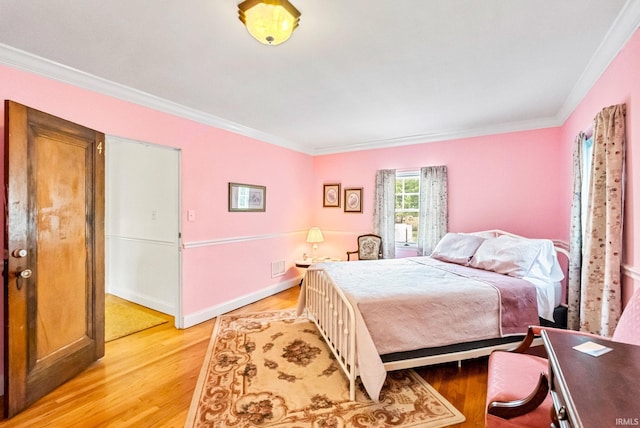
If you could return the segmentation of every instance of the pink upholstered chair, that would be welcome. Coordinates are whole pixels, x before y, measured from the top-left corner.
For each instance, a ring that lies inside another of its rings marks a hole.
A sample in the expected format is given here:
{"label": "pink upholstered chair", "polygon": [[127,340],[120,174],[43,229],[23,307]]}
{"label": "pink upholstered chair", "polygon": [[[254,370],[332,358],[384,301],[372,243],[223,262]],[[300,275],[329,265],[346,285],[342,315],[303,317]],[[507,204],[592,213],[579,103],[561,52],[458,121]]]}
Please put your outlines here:
{"label": "pink upholstered chair", "polygon": [[[527,336],[517,349],[510,351],[495,351],[489,357],[488,370],[487,403],[485,414],[486,426],[491,428],[500,427],[549,427],[551,422],[550,411],[553,404],[549,392],[548,380],[546,375],[548,368],[548,361],[544,358],[523,353],[527,350],[535,335],[539,335],[543,327],[530,327]],[[624,310],[611,340],[640,346],[640,288],[633,295]]]}

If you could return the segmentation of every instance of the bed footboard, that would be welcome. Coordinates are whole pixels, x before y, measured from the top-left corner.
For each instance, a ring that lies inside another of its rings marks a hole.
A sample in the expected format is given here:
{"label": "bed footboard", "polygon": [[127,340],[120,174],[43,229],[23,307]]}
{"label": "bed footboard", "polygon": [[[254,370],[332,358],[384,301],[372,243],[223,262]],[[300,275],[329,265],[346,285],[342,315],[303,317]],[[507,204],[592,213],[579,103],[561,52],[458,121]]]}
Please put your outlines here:
{"label": "bed footboard", "polygon": [[305,278],[306,308],[308,318],[315,323],[334,355],[349,380],[350,388],[350,400],[355,400],[355,381],[358,374],[356,365],[355,318],[353,307],[342,292],[334,283],[327,273],[322,268],[308,268]]}

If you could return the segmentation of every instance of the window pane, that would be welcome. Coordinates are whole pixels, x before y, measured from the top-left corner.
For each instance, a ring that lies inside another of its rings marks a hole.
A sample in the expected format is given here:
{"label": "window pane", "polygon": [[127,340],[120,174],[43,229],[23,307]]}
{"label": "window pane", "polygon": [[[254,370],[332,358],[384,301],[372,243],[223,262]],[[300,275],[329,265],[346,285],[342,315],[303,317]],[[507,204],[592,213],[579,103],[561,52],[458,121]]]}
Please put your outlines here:
{"label": "window pane", "polygon": [[396,215],[395,238],[396,242],[406,243],[407,245],[417,243],[418,221],[418,216],[408,213],[400,214],[400,213]]}
{"label": "window pane", "polygon": [[407,209],[418,210],[419,208],[419,195],[405,195],[404,198],[404,209],[407,210]]}
{"label": "window pane", "polygon": [[404,192],[407,193],[419,193],[419,182],[417,176],[416,178],[406,179],[405,181]]}
{"label": "window pane", "polygon": [[417,241],[420,204],[419,195],[419,173],[417,171],[407,174],[406,172],[400,177],[396,177],[396,193],[395,234],[395,240],[397,244],[414,245]]}

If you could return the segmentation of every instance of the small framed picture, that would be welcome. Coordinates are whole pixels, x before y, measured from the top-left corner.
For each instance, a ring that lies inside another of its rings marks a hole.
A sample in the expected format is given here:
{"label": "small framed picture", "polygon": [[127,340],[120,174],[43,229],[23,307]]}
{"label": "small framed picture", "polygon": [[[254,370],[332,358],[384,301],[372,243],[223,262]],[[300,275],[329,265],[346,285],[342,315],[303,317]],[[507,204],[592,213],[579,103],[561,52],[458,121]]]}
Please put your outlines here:
{"label": "small framed picture", "polygon": [[264,212],[266,209],[266,187],[262,186],[234,183],[229,182],[229,201],[228,212]]}
{"label": "small framed picture", "polygon": [[323,193],[323,207],[340,207],[340,196],[341,194],[340,190],[341,184],[324,184]]}
{"label": "small framed picture", "polygon": [[345,188],[344,193],[344,212],[362,213],[362,194],[363,188]]}

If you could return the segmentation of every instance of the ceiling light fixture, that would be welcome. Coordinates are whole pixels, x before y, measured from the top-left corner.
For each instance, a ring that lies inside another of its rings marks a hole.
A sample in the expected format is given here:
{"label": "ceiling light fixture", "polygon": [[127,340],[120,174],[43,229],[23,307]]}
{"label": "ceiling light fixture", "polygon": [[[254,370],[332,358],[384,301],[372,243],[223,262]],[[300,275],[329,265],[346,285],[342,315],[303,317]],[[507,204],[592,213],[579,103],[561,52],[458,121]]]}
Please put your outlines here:
{"label": "ceiling light fixture", "polygon": [[246,0],[238,5],[239,13],[239,18],[245,25],[252,36],[261,43],[268,45],[278,45],[288,40],[294,30],[298,25],[301,13],[287,0]]}

